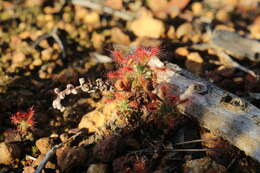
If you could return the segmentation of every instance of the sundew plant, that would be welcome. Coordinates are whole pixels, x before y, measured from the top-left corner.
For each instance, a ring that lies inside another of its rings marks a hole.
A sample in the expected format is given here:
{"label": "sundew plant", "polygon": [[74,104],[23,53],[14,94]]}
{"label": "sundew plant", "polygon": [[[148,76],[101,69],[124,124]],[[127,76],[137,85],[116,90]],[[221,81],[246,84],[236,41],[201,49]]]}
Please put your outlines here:
{"label": "sundew plant", "polygon": [[[153,57],[159,54],[159,48],[136,48],[133,52],[126,56],[125,56],[119,51],[113,51],[112,53],[114,60],[119,66],[118,70],[107,74],[108,79],[113,83],[115,90],[107,92],[105,101],[106,103],[111,102],[116,102],[118,109],[118,115],[124,116],[125,118],[130,119],[135,115],[140,115],[146,117],[148,115],[152,115],[151,117],[157,116],[165,114],[173,113],[174,109],[176,105],[184,103],[189,100],[180,100],[179,96],[173,95],[171,91],[171,87],[167,84],[158,84],[156,75],[155,70],[168,70],[165,68],[157,68],[151,67],[147,64]],[[159,88],[162,94],[160,96],[154,92],[155,88]]]}

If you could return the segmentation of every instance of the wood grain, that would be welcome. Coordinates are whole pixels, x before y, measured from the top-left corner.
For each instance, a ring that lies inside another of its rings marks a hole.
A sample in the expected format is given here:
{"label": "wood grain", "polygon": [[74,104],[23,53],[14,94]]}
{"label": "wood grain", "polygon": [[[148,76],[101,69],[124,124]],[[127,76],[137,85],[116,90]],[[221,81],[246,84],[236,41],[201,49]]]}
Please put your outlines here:
{"label": "wood grain", "polygon": [[153,58],[149,63],[150,66],[162,67],[166,66],[168,70],[164,71],[156,70],[158,81],[160,83],[167,83],[176,89],[176,94],[180,94],[182,99],[189,98],[191,101],[180,105],[176,108],[183,113],[195,117],[199,122],[201,126],[206,128],[216,135],[228,140],[232,144],[237,147],[248,155],[257,160],[260,161],[260,110],[248,102],[240,98],[233,94],[219,88],[209,82],[199,78],[173,64],[169,63],[164,64],[157,58]]}

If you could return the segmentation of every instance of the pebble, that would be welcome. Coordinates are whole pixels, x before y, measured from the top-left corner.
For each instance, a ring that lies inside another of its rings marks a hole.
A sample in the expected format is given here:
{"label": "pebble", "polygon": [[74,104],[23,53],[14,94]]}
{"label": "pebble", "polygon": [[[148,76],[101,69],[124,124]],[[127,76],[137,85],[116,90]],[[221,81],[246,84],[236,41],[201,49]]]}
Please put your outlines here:
{"label": "pebble", "polygon": [[187,57],[186,62],[185,60],[185,65],[188,70],[196,74],[198,74],[202,72],[203,68],[203,60],[199,54],[200,53],[194,52],[192,53],[190,53]]}
{"label": "pebble", "polygon": [[90,11],[92,12],[88,12],[86,16],[85,16],[83,20],[84,20],[85,23],[89,25],[93,25],[96,26],[100,24],[100,18],[99,14],[95,11]]}
{"label": "pebble", "polygon": [[35,169],[31,166],[27,166],[23,168],[23,172],[21,173],[35,173]]}
{"label": "pebble", "polygon": [[110,103],[105,105],[104,106],[103,108],[102,106],[97,108],[94,111],[90,112],[83,116],[78,126],[78,128],[84,128],[88,129],[89,133],[94,132],[98,132],[99,129],[103,129],[106,128],[106,123],[107,123],[114,120],[114,118],[119,118],[117,117],[119,116],[115,117],[115,115],[117,104],[115,103]]}
{"label": "pebble", "polygon": [[0,151],[1,155],[0,160],[0,164],[4,164],[6,165],[10,164],[16,159],[20,157],[21,153],[20,147],[16,144],[12,143],[2,142],[0,144]]}
{"label": "pebble", "polygon": [[226,168],[223,166],[217,163],[208,157],[204,157],[204,158],[192,160],[186,162],[183,167],[184,171],[184,172],[197,173],[203,173],[201,172],[207,173],[214,172],[223,173],[227,172]]}
{"label": "pebble", "polygon": [[[105,124],[105,118],[102,113],[101,113],[97,111],[93,112],[91,112],[83,116],[78,126],[78,128],[87,128],[90,133],[93,132],[94,132],[99,128],[103,127]],[[93,114],[94,116],[94,118],[90,118]]]}
{"label": "pebble", "polygon": [[45,39],[43,41],[42,39],[39,43],[39,46],[44,49],[48,48],[49,46],[49,44],[47,40]]}
{"label": "pebble", "polygon": [[62,142],[64,142],[68,140],[69,139],[69,135],[66,133],[62,133],[59,137]]}
{"label": "pebble", "polygon": [[38,66],[42,65],[42,60],[40,59],[35,59],[32,63],[33,66]]}
{"label": "pebble", "polygon": [[95,152],[95,158],[103,162],[108,162],[112,161],[116,158],[119,153],[121,153],[124,147],[124,140],[119,136],[113,135],[115,136],[111,136],[107,137],[103,140],[94,146],[93,151],[94,154]]}
{"label": "pebble", "polygon": [[24,53],[20,52],[14,52],[13,56],[12,57],[12,62],[16,64],[23,63],[21,62],[25,61],[26,57]]}
{"label": "pebble", "polygon": [[83,7],[78,5],[75,5],[75,20],[79,22],[79,21],[84,19],[88,12],[87,12],[86,8]]}
{"label": "pebble", "polygon": [[200,2],[196,2],[194,3],[193,3],[191,7],[192,9],[193,14],[198,16],[202,14],[203,10],[203,7],[201,3]]}
{"label": "pebble", "polygon": [[41,52],[41,59],[44,61],[48,61],[52,59],[52,57],[53,49],[50,47],[42,51]]}
{"label": "pebble", "polygon": [[230,32],[235,32],[235,29],[231,26],[224,25],[222,24],[218,24],[220,25],[216,25],[215,29],[223,30],[232,31]]}
{"label": "pebble", "polygon": [[170,26],[169,31],[168,29],[167,36],[171,39],[175,39],[176,37],[175,30],[174,26]]}
{"label": "pebble", "polygon": [[260,15],[256,17],[253,24],[249,26],[250,33],[252,37],[256,39],[260,39]]}
{"label": "pebble", "polygon": [[104,41],[105,41],[105,38],[103,34],[100,34],[96,32],[95,32],[92,34],[91,41],[92,42],[95,49],[100,50],[102,49]]}
{"label": "pebble", "polygon": [[118,10],[122,9],[123,7],[123,1],[121,0],[106,0],[105,3],[105,5],[113,9]]}
{"label": "pebble", "polygon": [[191,23],[185,23],[181,25],[177,28],[176,32],[176,36],[179,40],[182,36],[188,36],[193,32],[193,28]]}
{"label": "pebble", "polygon": [[85,165],[87,161],[88,157],[88,154],[86,150],[82,147],[72,147],[64,146],[64,147],[57,149],[56,153],[57,163],[60,168],[62,172],[68,172],[72,171],[73,168],[77,168]]}
{"label": "pebble", "polygon": [[42,154],[46,154],[49,150],[51,150],[54,145],[54,141],[53,139],[48,137],[43,137],[45,138],[41,138],[36,141],[36,146]]}
{"label": "pebble", "polygon": [[148,6],[151,10],[155,12],[161,10],[166,7],[167,7],[168,3],[167,0],[147,0],[146,2]]}
{"label": "pebble", "polygon": [[131,41],[128,35],[124,33],[121,29],[116,27],[117,28],[113,28],[111,31],[111,38],[112,42],[116,43],[117,44],[125,45],[129,45]]}
{"label": "pebble", "polygon": [[177,54],[181,56],[188,56],[189,52],[186,47],[180,47],[175,50],[176,54]]}
{"label": "pebble", "polygon": [[145,37],[158,38],[164,34],[165,30],[165,28],[163,22],[152,17],[152,13],[147,10],[143,9],[140,16],[136,19],[135,20],[128,23],[128,26],[129,30],[133,31],[135,35],[136,35],[139,37]]}
{"label": "pebble", "polygon": [[167,7],[168,3],[167,0],[147,0],[146,3],[147,1],[147,6],[153,11],[155,16],[162,19],[167,17],[167,11],[162,9],[168,8]]}
{"label": "pebble", "polygon": [[219,10],[216,15],[216,19],[217,19],[222,22],[226,22],[230,20],[229,17],[228,12],[225,10]]}
{"label": "pebble", "polygon": [[29,38],[31,34],[29,33],[31,32],[25,31],[23,33],[22,31],[19,35],[20,38],[23,39]]}
{"label": "pebble", "polygon": [[100,163],[98,164],[91,164],[87,170],[87,172],[85,173],[107,173],[108,171],[108,165]]}

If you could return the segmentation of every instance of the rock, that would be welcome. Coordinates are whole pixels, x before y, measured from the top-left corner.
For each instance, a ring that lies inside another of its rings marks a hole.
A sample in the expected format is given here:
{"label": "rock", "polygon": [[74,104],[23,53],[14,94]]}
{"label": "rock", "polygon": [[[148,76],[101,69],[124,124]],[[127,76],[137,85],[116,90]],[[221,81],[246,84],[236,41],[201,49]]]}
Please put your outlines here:
{"label": "rock", "polygon": [[204,158],[192,160],[186,162],[183,167],[184,171],[182,172],[187,173],[211,173],[215,172],[220,173],[226,173],[227,171],[225,167],[217,163],[211,159],[207,157],[204,157]]}
{"label": "rock", "polygon": [[21,39],[26,39],[30,37],[30,32],[26,31],[24,31],[20,33],[19,36]]}
{"label": "rock", "polygon": [[230,11],[232,11],[234,9],[238,2],[238,0],[204,0],[204,2],[205,6],[206,6],[213,9],[224,9]]}
{"label": "rock", "polygon": [[[100,129],[104,129],[106,125],[105,123],[110,121],[113,117],[116,118],[115,112],[117,104],[109,103],[109,104],[105,104],[103,108],[102,106],[96,108],[94,111],[90,112],[83,116],[78,126],[78,128],[84,128],[88,129],[89,133],[96,132],[100,131],[98,130]],[[117,116],[118,118],[118,115]]]}
{"label": "rock", "polygon": [[123,45],[129,45],[131,41],[128,35],[127,35],[123,32],[121,32],[123,31],[119,28],[116,27],[112,29],[111,32],[111,38],[112,42]]}
{"label": "rock", "polygon": [[64,142],[68,140],[69,139],[69,135],[66,133],[62,133],[59,137],[62,142]]}
{"label": "rock", "polygon": [[225,25],[219,24],[217,26],[216,24],[215,30],[224,30],[228,31],[235,32],[235,29],[233,27]]}
{"label": "rock", "polygon": [[229,78],[233,76],[235,71],[235,69],[233,68],[229,68],[222,65],[223,66],[219,66],[215,71],[217,72],[215,73],[224,77]]}
{"label": "rock", "polygon": [[123,1],[121,0],[105,0],[105,5],[113,9],[118,10],[122,9],[123,7]]}
{"label": "rock", "polygon": [[8,128],[10,129],[6,129],[3,134],[5,138],[4,137],[5,141],[6,142],[13,142],[22,141],[22,139],[21,134],[16,130],[12,129]]}
{"label": "rock", "polygon": [[26,57],[24,53],[20,52],[14,52],[13,56],[12,57],[12,62],[16,64],[19,64],[25,61]]}
{"label": "rock", "polygon": [[42,40],[39,42],[39,46],[44,49],[46,49],[50,47],[49,43],[48,43],[47,39],[43,39],[45,40]]}
{"label": "rock", "polygon": [[193,14],[199,16],[197,15],[201,15],[203,11],[203,7],[201,2],[194,2],[191,7],[192,9]]}
{"label": "rock", "polygon": [[259,8],[259,0],[246,0],[248,1],[241,0],[237,1],[233,0],[234,1],[237,3],[239,10],[243,12],[247,12],[251,10],[251,11],[256,10],[260,9]]}
{"label": "rock", "polygon": [[86,150],[82,147],[72,147],[64,146],[64,147],[57,149],[56,154],[57,159],[57,163],[60,168],[62,172],[69,172],[74,168],[79,168],[85,166],[88,156],[88,154]]}
{"label": "rock", "polygon": [[162,41],[158,39],[145,37],[141,37],[135,40],[135,41],[131,43],[131,46],[142,47],[160,47],[162,45]]}
{"label": "rock", "polygon": [[249,26],[250,33],[252,37],[256,39],[260,39],[260,16],[257,16],[255,19],[253,24]]}
{"label": "rock", "polygon": [[27,166],[23,168],[23,172],[21,173],[35,173],[35,169],[31,166]]}
{"label": "rock", "polygon": [[186,7],[190,0],[181,0],[183,1],[175,0],[147,0],[147,4],[149,8],[151,8],[155,15],[160,18],[164,18],[167,17],[167,14],[170,14],[172,18],[176,17],[180,12],[182,9]]}
{"label": "rock", "polygon": [[107,173],[108,171],[108,166],[105,164],[91,164],[87,170],[86,173]]}
{"label": "rock", "polygon": [[42,0],[38,0],[34,1],[26,1],[24,2],[27,7],[30,7],[41,6],[44,1]]}
{"label": "rock", "polygon": [[41,138],[36,141],[36,146],[42,154],[46,154],[49,150],[53,149],[52,148],[55,144],[54,145],[54,140],[53,138],[45,137],[43,138]]}
{"label": "rock", "polygon": [[[124,172],[131,172],[130,168],[129,170],[129,165],[133,165],[137,158],[138,157],[136,157],[132,155],[125,155],[127,156],[122,156],[117,158],[113,160],[113,172],[117,173]],[[132,172],[134,172],[133,169]]]}
{"label": "rock", "polygon": [[223,22],[227,22],[231,19],[229,19],[229,15],[227,11],[223,10],[219,10],[216,15],[216,17],[219,21]]}
{"label": "rock", "polygon": [[20,147],[16,144],[11,143],[1,142],[0,145],[0,151],[1,155],[0,160],[0,164],[4,164],[7,165],[12,163],[15,159],[20,157],[21,153]]}
{"label": "rock", "polygon": [[41,59],[37,58],[39,59],[35,59],[32,63],[33,66],[39,66],[43,64],[41,63],[43,63]]}
{"label": "rock", "polygon": [[139,37],[147,37],[158,38],[164,34],[165,30],[165,28],[163,22],[159,20],[153,18],[151,12],[145,9],[142,9],[142,10],[139,17],[133,21],[129,22],[127,28],[128,26],[129,30],[133,31],[135,35],[136,35]]}
{"label": "rock", "polygon": [[181,25],[177,28],[176,33],[176,37],[179,39],[183,36],[191,37],[190,36],[193,31],[193,28],[191,23],[185,23]]}
{"label": "rock", "polygon": [[[45,157],[45,154],[40,154],[37,158],[37,159],[33,161],[32,165],[34,166],[38,166]],[[54,164],[51,162],[49,160],[45,166],[45,168],[55,169],[56,168],[55,164]]]}
{"label": "rock", "polygon": [[179,9],[180,10],[184,9],[188,4],[190,1],[191,0],[181,0],[183,1],[177,0],[170,0],[169,4],[168,4],[170,8],[174,7]]}
{"label": "rock", "polygon": [[93,32],[91,39],[91,43],[92,42],[95,49],[100,50],[102,49],[104,41],[105,41],[105,36],[102,34],[98,34],[100,33]]}
{"label": "rock", "polygon": [[175,39],[175,30],[174,26],[170,26],[169,31],[168,29],[167,36],[171,39]]}
{"label": "rock", "polygon": [[80,21],[84,20],[85,17],[88,13],[87,9],[82,6],[78,5],[76,5],[74,6],[75,10],[75,21],[78,22],[82,22]]}
{"label": "rock", "polygon": [[187,49],[187,48],[184,47],[180,47],[175,50],[175,51],[177,55],[184,56],[188,56],[189,52]]}
{"label": "rock", "polygon": [[194,53],[190,53],[187,57],[187,60],[185,61],[185,65],[188,70],[196,74],[200,74],[198,73],[202,72],[203,68],[203,60],[199,54],[200,53],[195,52]]}
{"label": "rock", "polygon": [[42,51],[41,52],[41,59],[44,61],[48,61],[52,59],[53,49],[50,47]]}
{"label": "rock", "polygon": [[74,83],[78,81],[78,74],[76,70],[72,68],[68,67],[70,68],[66,68],[59,72],[59,73],[52,76],[53,80],[57,81],[61,83],[66,83],[66,84],[70,83]]}
{"label": "rock", "polygon": [[146,0],[146,2],[148,6],[152,11],[156,12],[163,9],[163,8],[167,7],[168,4],[167,0]]}
{"label": "rock", "polygon": [[163,9],[166,9],[168,4],[167,0],[146,0],[148,7],[153,11],[156,16],[160,18],[164,18],[167,17],[167,11]]}
{"label": "rock", "polygon": [[175,7],[174,7],[168,11],[170,11],[170,16],[173,20],[175,17],[182,15],[179,13],[181,12],[179,8]]}
{"label": "rock", "polygon": [[105,123],[105,118],[102,113],[97,111],[92,111],[94,112],[91,112],[83,116],[78,126],[80,128],[87,128],[90,133],[93,132],[97,131],[98,128],[100,128],[104,127]]}
{"label": "rock", "polygon": [[93,149],[93,153],[95,157],[103,162],[107,162],[111,161],[121,152],[123,147],[122,142],[123,139],[121,137],[117,136],[110,136],[98,143]]}
{"label": "rock", "polygon": [[87,12],[86,17],[85,15],[83,19],[86,24],[96,27],[100,25],[100,18],[99,14],[95,11],[89,11],[91,12]]}

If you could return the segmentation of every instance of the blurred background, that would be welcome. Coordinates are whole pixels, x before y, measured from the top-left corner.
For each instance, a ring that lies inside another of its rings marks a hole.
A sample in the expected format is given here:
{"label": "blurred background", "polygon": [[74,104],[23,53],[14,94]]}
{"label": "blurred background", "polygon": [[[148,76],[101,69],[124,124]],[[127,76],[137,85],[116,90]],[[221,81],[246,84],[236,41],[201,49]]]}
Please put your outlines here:
{"label": "blurred background", "polygon": [[[162,61],[168,61],[177,64],[183,68],[212,82],[224,89],[249,100],[258,107],[260,97],[253,93],[260,93],[260,84],[259,80],[246,72],[235,68],[230,68],[223,64],[213,49],[196,50],[191,46],[212,41],[206,29],[231,31],[236,33],[242,37],[260,41],[260,0],[0,0],[0,134],[0,141],[22,141],[15,132],[9,129],[14,127],[10,122],[10,116],[20,110],[26,112],[32,105],[36,109],[37,129],[33,131],[35,137],[29,137],[29,142],[21,144],[25,149],[21,151],[22,157],[13,164],[2,162],[5,166],[0,165],[0,172],[18,172],[31,163],[25,157],[26,152],[38,158],[39,152],[35,146],[36,139],[49,135],[58,136],[67,130],[77,127],[81,117],[94,108],[92,101],[86,101],[90,96],[83,96],[83,101],[69,100],[75,105],[70,105],[68,111],[63,114],[53,109],[51,104],[54,97],[53,91],[54,87],[64,88],[68,83],[77,84],[80,76],[93,80],[97,78],[106,78],[107,71],[115,70],[115,66],[111,58],[111,51],[117,49],[126,52],[136,47],[160,47],[160,52],[159,56]],[[244,57],[236,57],[236,52],[226,51],[236,62],[257,74],[260,74],[260,67],[258,61]],[[91,95],[90,98],[95,102],[101,96]],[[251,170],[256,172],[257,168],[253,166],[244,170]]]}

